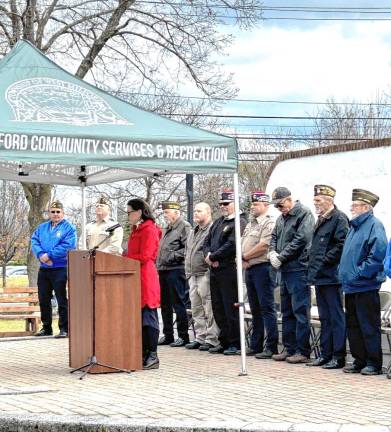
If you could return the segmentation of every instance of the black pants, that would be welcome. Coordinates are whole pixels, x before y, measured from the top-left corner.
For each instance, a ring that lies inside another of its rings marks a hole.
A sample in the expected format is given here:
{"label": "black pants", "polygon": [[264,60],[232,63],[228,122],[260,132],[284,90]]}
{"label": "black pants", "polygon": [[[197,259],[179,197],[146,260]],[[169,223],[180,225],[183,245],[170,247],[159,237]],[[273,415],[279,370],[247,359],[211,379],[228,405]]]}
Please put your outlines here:
{"label": "black pants", "polygon": [[157,348],[159,333],[159,327],[158,314],[156,309],[152,309],[146,306],[142,310],[142,338],[143,358],[150,352],[156,352]]}
{"label": "black pants", "polygon": [[345,295],[346,318],[347,334],[351,353],[354,358],[354,363],[357,367],[362,368],[366,366],[373,366],[378,369],[382,368],[381,330],[380,307],[380,300],[378,290],[374,290],[365,292]]}
{"label": "black pants", "polygon": [[51,334],[52,330],[52,306],[51,302],[53,291],[54,291],[58,304],[59,320],[59,329],[68,332],[68,305],[66,289],[67,279],[67,269],[65,266],[60,268],[40,268],[38,275],[38,293],[41,315],[42,324],[45,331]]}
{"label": "black pants", "polygon": [[236,269],[234,265],[233,268],[227,268],[223,270],[216,269],[211,269],[210,278],[210,288],[211,292],[212,308],[215,320],[220,329],[220,337],[219,335],[220,344],[225,348],[232,346],[240,349],[239,313],[238,308],[233,305],[238,301]]}
{"label": "black pants", "polygon": [[159,271],[159,277],[161,293],[161,309],[163,324],[163,332],[167,340],[169,341],[174,339],[173,318],[173,309],[174,309],[176,316],[177,329],[178,337],[182,338],[185,342],[189,341],[188,328],[188,320],[186,308],[190,308],[189,294],[189,290],[185,275],[184,269],[175,269],[171,270]]}

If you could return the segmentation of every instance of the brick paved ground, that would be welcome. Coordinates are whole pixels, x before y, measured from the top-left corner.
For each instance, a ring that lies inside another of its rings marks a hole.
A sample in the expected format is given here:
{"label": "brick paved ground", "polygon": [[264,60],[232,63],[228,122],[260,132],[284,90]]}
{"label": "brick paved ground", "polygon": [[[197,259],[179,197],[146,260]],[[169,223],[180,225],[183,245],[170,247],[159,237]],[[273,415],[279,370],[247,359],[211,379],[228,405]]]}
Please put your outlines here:
{"label": "brick paved ground", "polygon": [[[68,340],[38,339],[0,342],[0,415],[35,416],[56,415],[62,419],[83,418],[111,420],[142,419],[161,421],[169,419],[202,422],[210,421],[271,424],[284,423],[279,428],[270,430],[292,430],[292,424],[330,425],[328,430],[337,430],[340,425],[345,425],[344,430],[358,431],[360,426],[370,426],[376,430],[391,431],[391,381],[384,376],[368,377],[344,374],[340,371],[326,371],[316,368],[248,358],[248,376],[237,376],[241,366],[239,356],[229,357],[176,348],[160,347],[161,369],[127,374],[89,375],[82,381],[69,373],[68,360]],[[317,430],[304,425],[302,430]]]}

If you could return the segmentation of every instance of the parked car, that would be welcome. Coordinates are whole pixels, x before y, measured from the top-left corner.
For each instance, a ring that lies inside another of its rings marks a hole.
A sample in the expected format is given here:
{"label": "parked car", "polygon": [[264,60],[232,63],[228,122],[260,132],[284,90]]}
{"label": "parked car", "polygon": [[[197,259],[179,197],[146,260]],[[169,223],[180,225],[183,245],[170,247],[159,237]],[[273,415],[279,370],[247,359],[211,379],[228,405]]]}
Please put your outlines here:
{"label": "parked car", "polygon": [[24,276],[28,274],[27,271],[27,266],[7,266],[6,269],[6,277],[19,276]]}

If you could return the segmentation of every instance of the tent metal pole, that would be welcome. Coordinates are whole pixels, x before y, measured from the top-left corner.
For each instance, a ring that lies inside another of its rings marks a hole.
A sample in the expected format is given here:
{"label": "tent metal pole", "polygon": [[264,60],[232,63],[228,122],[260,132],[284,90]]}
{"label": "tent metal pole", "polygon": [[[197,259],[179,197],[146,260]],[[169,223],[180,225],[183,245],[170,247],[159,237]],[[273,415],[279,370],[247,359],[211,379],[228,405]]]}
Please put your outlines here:
{"label": "tent metal pole", "polygon": [[82,182],[81,185],[82,206],[82,212],[81,219],[82,223],[81,230],[81,246],[82,250],[86,250],[86,212],[85,191],[85,182]]}
{"label": "tent metal pole", "polygon": [[244,319],[244,301],[243,284],[241,252],[241,243],[240,220],[239,193],[238,173],[234,173],[233,177],[234,183],[235,222],[235,232],[236,254],[237,279],[238,289],[239,314],[240,334],[241,356],[241,371],[239,375],[243,376],[247,375],[246,362],[246,351]]}

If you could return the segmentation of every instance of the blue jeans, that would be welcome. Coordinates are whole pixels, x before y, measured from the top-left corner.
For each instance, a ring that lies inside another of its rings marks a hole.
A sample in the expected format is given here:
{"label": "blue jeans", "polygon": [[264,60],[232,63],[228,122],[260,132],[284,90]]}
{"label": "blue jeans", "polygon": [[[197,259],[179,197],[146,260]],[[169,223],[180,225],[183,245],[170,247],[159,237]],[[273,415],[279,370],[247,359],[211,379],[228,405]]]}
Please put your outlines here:
{"label": "blue jeans", "polygon": [[293,272],[286,272],[281,274],[281,301],[282,323],[282,338],[283,344],[289,354],[292,355],[296,353],[309,357],[310,355],[310,345],[309,341],[310,337],[310,288],[307,284],[306,275],[306,271],[295,271]]}
{"label": "blue jeans", "polygon": [[337,360],[345,358],[346,352],[346,343],[345,316],[342,303],[341,285],[323,285],[321,286],[316,286],[316,296],[320,322],[321,322],[320,342],[321,352],[321,356],[326,359],[330,359],[333,358]]}
{"label": "blue jeans", "polygon": [[40,268],[38,275],[38,293],[41,315],[41,319],[44,330],[49,333],[52,333],[52,306],[51,302],[53,291],[54,291],[58,304],[59,320],[59,329],[68,333],[68,305],[66,289],[67,279],[67,267],[62,267],[60,268]]}
{"label": "blue jeans", "polygon": [[262,352],[264,344],[264,335],[266,329],[266,341],[265,348],[275,353],[277,352],[278,338],[278,334],[277,319],[274,300],[274,289],[270,277],[270,263],[261,263],[248,268],[245,273],[245,278],[249,303],[252,315],[252,319],[253,329],[251,337],[251,348],[257,352]]}

